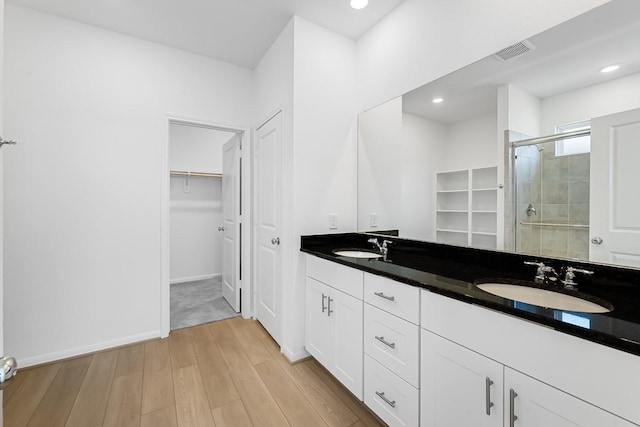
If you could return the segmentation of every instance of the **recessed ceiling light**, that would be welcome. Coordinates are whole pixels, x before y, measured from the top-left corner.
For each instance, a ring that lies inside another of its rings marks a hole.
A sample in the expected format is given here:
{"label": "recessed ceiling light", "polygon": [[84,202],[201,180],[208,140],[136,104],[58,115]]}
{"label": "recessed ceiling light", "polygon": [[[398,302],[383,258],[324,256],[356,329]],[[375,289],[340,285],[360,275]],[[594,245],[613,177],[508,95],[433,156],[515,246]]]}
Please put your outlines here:
{"label": "recessed ceiling light", "polygon": [[603,73],[607,73],[615,71],[619,69],[619,65],[612,65],[601,69],[600,71]]}
{"label": "recessed ceiling light", "polygon": [[350,0],[350,4],[352,8],[357,10],[365,8],[368,4],[368,0]]}
{"label": "recessed ceiling light", "polygon": [[439,97],[435,98],[431,101],[435,104],[438,104],[443,102],[443,98]]}

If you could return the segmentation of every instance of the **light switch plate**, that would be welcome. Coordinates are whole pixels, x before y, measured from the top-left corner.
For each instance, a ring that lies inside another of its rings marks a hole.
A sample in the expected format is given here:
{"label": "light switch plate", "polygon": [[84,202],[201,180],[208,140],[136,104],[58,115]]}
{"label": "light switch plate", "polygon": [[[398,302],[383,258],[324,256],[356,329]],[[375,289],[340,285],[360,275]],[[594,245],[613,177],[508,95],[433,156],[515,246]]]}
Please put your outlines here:
{"label": "light switch plate", "polygon": [[329,214],[329,229],[332,230],[337,230],[338,228],[338,214],[332,213],[333,214]]}
{"label": "light switch plate", "polygon": [[378,225],[378,217],[377,213],[370,213],[370,227],[377,227]]}

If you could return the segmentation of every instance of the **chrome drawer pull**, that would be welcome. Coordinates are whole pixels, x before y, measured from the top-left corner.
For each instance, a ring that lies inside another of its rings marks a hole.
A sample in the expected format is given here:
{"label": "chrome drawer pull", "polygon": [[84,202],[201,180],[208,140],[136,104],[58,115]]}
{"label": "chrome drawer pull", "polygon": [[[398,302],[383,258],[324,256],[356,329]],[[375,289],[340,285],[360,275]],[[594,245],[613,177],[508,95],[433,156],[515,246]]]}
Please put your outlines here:
{"label": "chrome drawer pull", "polygon": [[322,313],[324,313],[327,308],[325,305],[325,301],[327,298],[327,294],[326,296],[323,292],[322,297]]}
{"label": "chrome drawer pull", "polygon": [[486,410],[486,414],[490,416],[491,414],[491,409],[494,405],[494,404],[491,400],[491,385],[495,384],[494,383],[489,377],[486,377],[485,382],[485,396],[486,400],[485,402]]}
{"label": "chrome drawer pull", "polygon": [[515,427],[515,421],[519,419],[518,418],[515,414],[515,398],[519,395],[512,389],[510,389],[510,396],[509,401],[510,399],[509,416],[509,427]]}
{"label": "chrome drawer pull", "polygon": [[390,301],[394,301],[395,299],[395,297],[393,296],[387,296],[382,292],[375,292],[374,295],[375,295],[388,300]]}
{"label": "chrome drawer pull", "polygon": [[389,347],[395,349],[396,344],[394,343],[389,343],[389,342],[385,340],[383,336],[375,336],[375,340],[376,339]]}
{"label": "chrome drawer pull", "polygon": [[329,297],[328,296],[327,313],[329,317],[334,311],[331,307],[331,303],[335,300],[333,298]]}
{"label": "chrome drawer pull", "polygon": [[395,400],[391,401],[385,397],[385,393],[376,391],[375,393],[386,403],[393,408],[397,407],[396,406],[396,402]]}

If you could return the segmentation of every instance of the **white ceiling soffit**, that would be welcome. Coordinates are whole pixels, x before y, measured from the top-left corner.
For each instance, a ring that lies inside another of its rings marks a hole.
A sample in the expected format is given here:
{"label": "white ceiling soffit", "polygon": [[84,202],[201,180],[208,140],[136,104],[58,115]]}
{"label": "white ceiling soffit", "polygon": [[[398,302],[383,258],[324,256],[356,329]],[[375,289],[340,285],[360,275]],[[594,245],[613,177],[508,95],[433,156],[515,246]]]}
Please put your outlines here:
{"label": "white ceiling soffit", "polygon": [[368,8],[360,10],[351,9],[347,0],[119,0],[10,0],[16,4],[187,51],[199,54],[244,67],[254,68],[294,14],[342,35],[355,40],[400,4],[404,0],[370,0]]}
{"label": "white ceiling soffit", "polygon": [[[536,48],[506,61],[501,61],[490,56],[419,88],[403,96],[403,111],[446,123],[452,123],[483,114],[496,113],[497,87],[510,83],[542,100],[558,94],[601,83],[607,80],[640,72],[640,0],[613,0],[528,39]],[[625,67],[609,76],[598,72],[602,67],[619,63]],[[431,101],[436,96],[445,98],[442,104],[434,105]]]}

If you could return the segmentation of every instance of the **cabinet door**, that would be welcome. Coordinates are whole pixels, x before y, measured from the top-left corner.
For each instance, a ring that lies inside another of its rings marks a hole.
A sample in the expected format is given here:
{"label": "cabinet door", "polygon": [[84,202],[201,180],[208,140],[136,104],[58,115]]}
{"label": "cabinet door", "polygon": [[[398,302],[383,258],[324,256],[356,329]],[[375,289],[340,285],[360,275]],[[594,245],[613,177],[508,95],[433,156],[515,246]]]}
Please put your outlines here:
{"label": "cabinet door", "polygon": [[421,334],[421,426],[437,427],[502,426],[503,420],[503,397],[502,393],[503,365],[422,329]]}
{"label": "cabinet door", "polygon": [[337,290],[333,289],[328,304],[328,312],[331,319],[332,365],[329,369],[338,380],[343,384],[356,396],[362,400],[363,392],[363,301],[358,299]]}
{"label": "cabinet door", "polygon": [[558,427],[570,426],[593,427],[611,427],[622,426],[626,423],[613,415],[559,390],[509,368],[505,366],[505,386],[504,390],[505,396],[505,426],[514,427],[530,427],[534,426],[545,427],[551,426]]}
{"label": "cabinet door", "polygon": [[328,301],[331,288],[307,276],[306,281],[306,300],[305,309],[306,313],[305,336],[305,344],[306,350],[322,364],[329,369],[331,347],[330,330],[330,319],[328,315]]}

